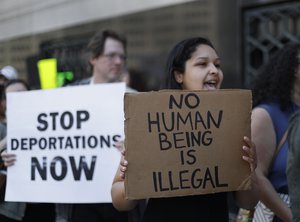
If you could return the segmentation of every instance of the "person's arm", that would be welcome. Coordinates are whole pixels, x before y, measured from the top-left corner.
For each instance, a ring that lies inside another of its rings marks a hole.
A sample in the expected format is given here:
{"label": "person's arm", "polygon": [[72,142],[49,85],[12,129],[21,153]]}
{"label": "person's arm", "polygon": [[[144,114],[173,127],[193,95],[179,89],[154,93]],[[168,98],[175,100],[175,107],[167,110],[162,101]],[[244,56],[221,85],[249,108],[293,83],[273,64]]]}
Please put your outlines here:
{"label": "person's arm", "polygon": [[7,145],[6,138],[5,136],[0,142],[0,152],[4,151],[6,148],[6,143]]}
{"label": "person's arm", "polygon": [[[247,162],[248,162],[250,167],[252,184],[256,182],[256,175],[255,170],[257,166],[257,162],[256,147],[254,143],[247,137],[244,137],[244,140],[245,144],[243,147],[244,153],[245,153],[242,158]],[[236,201],[238,206],[245,209],[251,210],[254,208],[258,201],[258,199],[256,195],[252,185],[252,188],[249,190],[243,191],[245,190],[237,191],[234,193],[235,201]]]}
{"label": "person's arm", "polygon": [[115,176],[113,182],[111,190],[112,202],[115,208],[120,211],[128,211],[132,209],[137,205],[138,201],[125,199],[125,187],[124,183],[125,175],[127,170],[128,162],[124,159],[125,151],[124,149],[121,153],[122,153],[122,157],[120,162],[120,166],[119,166]]}
{"label": "person's arm", "polygon": [[16,156],[15,154],[7,153],[6,150],[7,140],[6,142],[6,137],[4,138],[0,141],[0,143],[1,157],[3,161],[5,166],[8,167],[14,165],[14,164],[16,160]]}
{"label": "person's arm", "polygon": [[254,184],[254,188],[260,200],[269,208],[280,218],[284,221],[291,221],[292,216],[291,211],[287,205],[281,200],[273,186],[267,177],[272,160],[276,147],[276,137],[275,132],[272,121],[267,111],[261,108],[255,108],[252,113],[252,124],[251,128],[252,132],[252,139],[256,146],[258,162],[256,172],[257,180]]}

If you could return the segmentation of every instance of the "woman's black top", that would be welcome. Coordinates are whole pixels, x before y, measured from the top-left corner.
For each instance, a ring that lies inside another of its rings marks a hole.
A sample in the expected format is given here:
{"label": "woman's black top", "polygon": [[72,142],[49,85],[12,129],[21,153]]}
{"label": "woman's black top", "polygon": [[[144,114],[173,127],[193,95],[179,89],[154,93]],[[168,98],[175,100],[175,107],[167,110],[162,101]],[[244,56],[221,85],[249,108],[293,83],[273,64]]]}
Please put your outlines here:
{"label": "woman's black top", "polygon": [[216,194],[202,195],[167,198],[157,198],[149,199],[142,222],[174,222],[178,221],[187,222],[197,222],[201,221],[206,222],[228,222],[229,219],[228,216],[227,193],[218,193]]}

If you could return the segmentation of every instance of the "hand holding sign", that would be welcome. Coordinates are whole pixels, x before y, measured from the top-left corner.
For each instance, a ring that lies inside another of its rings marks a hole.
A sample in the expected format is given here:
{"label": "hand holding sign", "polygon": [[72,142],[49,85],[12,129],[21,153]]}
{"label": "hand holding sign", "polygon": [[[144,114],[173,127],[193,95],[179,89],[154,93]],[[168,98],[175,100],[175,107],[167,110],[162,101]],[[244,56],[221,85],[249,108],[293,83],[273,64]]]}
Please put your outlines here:
{"label": "hand holding sign", "polygon": [[116,147],[120,150],[121,148],[122,157],[112,185],[111,192],[114,207],[119,210],[123,211],[127,211],[131,210],[136,206],[138,202],[134,200],[126,200],[125,197],[125,191],[124,182],[126,175],[128,165],[128,161],[126,160],[125,159],[125,152],[126,152],[123,141],[120,143],[116,143]]}
{"label": "hand holding sign", "polygon": [[16,156],[15,154],[7,153],[7,151],[6,150],[2,152],[1,155],[2,160],[3,158],[4,164],[7,167],[14,165],[14,164],[16,160]]}
{"label": "hand holding sign", "polygon": [[246,154],[245,156],[244,154],[242,158],[249,163],[251,172],[254,172],[257,166],[257,162],[256,147],[254,143],[247,137],[245,135],[244,140],[246,145],[242,147],[245,152]]}

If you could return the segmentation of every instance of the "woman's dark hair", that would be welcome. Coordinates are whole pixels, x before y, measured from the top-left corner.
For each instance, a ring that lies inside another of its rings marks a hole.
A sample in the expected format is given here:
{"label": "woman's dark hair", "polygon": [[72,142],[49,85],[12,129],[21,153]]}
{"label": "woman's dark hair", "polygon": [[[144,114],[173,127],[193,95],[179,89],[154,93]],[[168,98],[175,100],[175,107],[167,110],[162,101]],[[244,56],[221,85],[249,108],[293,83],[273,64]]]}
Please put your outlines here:
{"label": "woman's dark hair", "polygon": [[264,102],[273,102],[276,100],[279,104],[282,111],[285,111],[293,104],[291,96],[293,92],[293,88],[295,80],[295,75],[299,67],[299,62],[300,44],[289,44],[280,50],[270,59],[268,63],[264,68],[261,73],[256,76],[251,87],[253,94],[253,107],[254,107]]}
{"label": "woman's dark hair", "polygon": [[5,85],[4,84],[0,84],[0,99],[1,101],[4,97],[5,99]]}
{"label": "woman's dark hair", "polygon": [[171,51],[168,56],[166,67],[166,78],[165,78],[161,88],[164,89],[182,89],[181,84],[178,83],[175,78],[174,73],[176,71],[183,73],[185,70],[185,64],[187,60],[191,58],[192,54],[195,52],[197,47],[202,44],[207,45],[215,49],[212,44],[209,40],[201,37],[194,37],[196,38],[192,38],[186,39],[180,42],[176,45],[174,47]]}

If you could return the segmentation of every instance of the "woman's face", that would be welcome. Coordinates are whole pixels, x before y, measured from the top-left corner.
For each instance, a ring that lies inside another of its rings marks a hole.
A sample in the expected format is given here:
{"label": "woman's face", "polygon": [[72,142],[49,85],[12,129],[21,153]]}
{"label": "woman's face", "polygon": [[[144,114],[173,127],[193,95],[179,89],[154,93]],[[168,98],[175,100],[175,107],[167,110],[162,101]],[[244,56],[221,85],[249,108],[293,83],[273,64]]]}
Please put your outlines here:
{"label": "woman's face", "polygon": [[[14,83],[6,87],[5,92],[6,94],[10,92],[16,92],[27,91],[27,88],[23,85],[25,84],[19,83]],[[2,100],[2,105],[4,110],[6,111],[6,99]]]}
{"label": "woman's face", "polygon": [[202,44],[197,47],[196,50],[192,55],[190,59],[186,61],[185,65],[185,69],[184,73],[180,73],[175,70],[175,77],[176,81],[182,85],[182,89],[191,90],[215,90],[220,88],[223,80],[223,73],[220,67],[220,59],[216,53],[216,51],[208,45]]}
{"label": "woman's face", "polygon": [[6,93],[11,92],[16,92],[27,91],[27,88],[21,83],[16,83],[9,85],[6,89]]}

